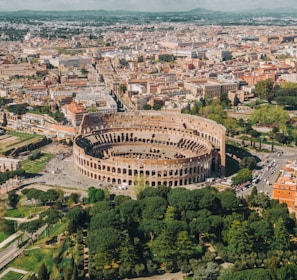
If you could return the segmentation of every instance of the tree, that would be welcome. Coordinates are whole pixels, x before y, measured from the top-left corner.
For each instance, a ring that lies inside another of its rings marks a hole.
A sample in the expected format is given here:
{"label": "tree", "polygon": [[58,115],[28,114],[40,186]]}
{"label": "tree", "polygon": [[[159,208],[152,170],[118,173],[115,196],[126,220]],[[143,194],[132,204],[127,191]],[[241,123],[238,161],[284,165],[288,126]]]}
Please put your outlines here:
{"label": "tree", "polygon": [[200,110],[203,106],[202,102],[197,100],[195,100],[195,101],[191,108],[189,112],[192,115],[199,115]]}
{"label": "tree", "polygon": [[220,96],[220,101],[224,109],[232,107],[231,106],[231,102],[229,98],[228,97],[228,93],[224,92],[226,93],[221,93]]}
{"label": "tree", "polygon": [[162,106],[163,105],[158,104],[154,104],[156,105],[153,105],[153,109],[157,111],[160,110],[161,110]]}
{"label": "tree", "polygon": [[297,90],[297,83],[293,82],[283,82],[280,84],[280,88],[283,89],[292,89]]}
{"label": "tree", "polygon": [[142,200],[142,209],[143,207],[142,213],[142,217],[145,219],[163,219],[167,208],[167,202],[164,198],[160,197],[147,197]]}
{"label": "tree", "polygon": [[141,56],[137,58],[137,62],[140,63],[144,62],[144,60],[143,56]]}
{"label": "tree", "polygon": [[51,208],[49,208],[49,209],[43,212],[39,215],[40,219],[44,219],[45,222],[49,224],[56,224],[62,216],[61,212],[55,209]]}
{"label": "tree", "polygon": [[271,126],[277,124],[278,124],[279,128],[284,132],[286,131],[286,126],[290,119],[289,113],[285,111],[283,107],[279,106],[274,106],[266,104],[254,110],[254,111],[250,116],[250,121],[254,124],[263,125],[267,125]]}
{"label": "tree", "polygon": [[38,274],[38,279],[41,280],[48,280],[50,279],[48,270],[45,264],[43,262],[39,269]]}
{"label": "tree", "polygon": [[258,280],[271,280],[271,277],[268,271],[268,270],[261,268],[257,269],[249,269],[240,271],[236,271],[231,273],[227,273],[222,276],[221,280],[231,280],[229,279],[236,280],[249,280],[253,279]]}
{"label": "tree", "polygon": [[108,201],[99,201],[95,203],[91,208],[89,212],[90,216],[92,216],[108,211],[112,209],[112,206],[110,202]]}
{"label": "tree", "polygon": [[143,106],[143,110],[151,110],[152,106],[148,104],[144,104]]}
{"label": "tree", "polygon": [[235,185],[241,184],[248,181],[251,181],[252,177],[252,173],[251,170],[250,170],[246,168],[239,170],[238,174],[232,178],[232,184]]}
{"label": "tree", "polygon": [[260,193],[258,194],[253,196],[250,200],[250,205],[254,207],[261,207],[263,209],[267,209],[269,208],[271,204],[271,200],[267,196],[262,193]]}
{"label": "tree", "polygon": [[231,227],[228,232],[228,249],[231,253],[239,255],[244,254],[251,253],[253,249],[253,243],[250,230],[246,221],[242,222],[235,220],[237,221],[234,221]]}
{"label": "tree", "polygon": [[236,130],[238,126],[237,125],[237,121],[233,118],[227,117],[224,121],[224,123],[223,123],[226,128],[227,132],[227,133],[229,136],[233,134]]}
{"label": "tree", "polygon": [[234,209],[238,208],[238,206],[240,202],[239,198],[236,195],[235,191],[228,189],[218,193],[217,196],[219,199],[223,210],[227,211],[231,211]]}
{"label": "tree", "polygon": [[153,219],[144,219],[139,223],[139,227],[137,228],[143,233],[145,237],[149,237],[151,243],[153,241],[156,235],[159,235],[164,228],[165,227],[164,222],[159,220]]}
{"label": "tree", "polygon": [[38,159],[43,155],[41,151],[39,150],[34,150],[28,157],[28,159],[32,161]]}
{"label": "tree", "polygon": [[77,232],[78,229],[82,228],[87,224],[89,219],[87,214],[86,210],[79,207],[75,207],[68,212],[66,216],[69,219],[68,230],[70,233],[74,233]]}
{"label": "tree", "polygon": [[3,119],[2,126],[5,127],[6,127],[8,123],[7,120],[7,116],[5,112],[3,115]]}
{"label": "tree", "polygon": [[120,93],[122,93],[122,94],[126,92],[127,88],[128,87],[124,84],[120,84],[119,89]]}
{"label": "tree", "polygon": [[51,203],[56,203],[58,200],[60,196],[60,193],[57,191],[53,189],[48,189],[50,190],[47,190],[46,194],[48,198],[48,201]]}
{"label": "tree", "polygon": [[260,251],[265,252],[269,247],[271,243],[273,234],[273,231],[270,224],[267,221],[263,220],[259,220],[250,223],[250,227],[253,233],[253,236],[257,245],[256,246],[253,250],[261,252]]}
{"label": "tree", "polygon": [[171,190],[168,194],[168,199],[169,205],[174,207],[176,209],[181,211],[182,210],[193,210],[197,209],[199,204],[197,203],[200,201],[197,201],[195,196],[193,195],[191,191],[185,188],[174,188],[176,189],[171,189]]}
{"label": "tree", "polygon": [[97,189],[94,187],[90,187],[88,190],[88,194],[89,202],[91,203],[95,203],[95,202],[103,200],[105,195],[104,191],[101,189]]}
{"label": "tree", "polygon": [[132,275],[131,271],[134,266],[135,262],[136,264],[138,260],[138,256],[135,248],[132,244],[130,238],[128,234],[125,235],[127,236],[123,240],[119,250],[119,258],[120,266],[125,268],[126,275],[121,275],[121,277],[128,277],[132,276],[131,273]]}
{"label": "tree", "polygon": [[124,201],[119,207],[120,215],[121,222],[126,224],[129,225],[136,221],[139,221],[141,216],[141,203],[140,201],[130,200],[126,200],[128,201]]}
{"label": "tree", "polygon": [[6,229],[5,219],[6,211],[5,202],[2,200],[0,200],[0,232],[4,232]]}
{"label": "tree", "polygon": [[171,233],[167,230],[163,230],[159,236],[152,242],[151,246],[151,250],[154,256],[154,259],[158,262],[165,265],[165,266],[167,270],[171,270],[174,266],[175,261],[177,252],[175,246],[175,241]]}
{"label": "tree", "polygon": [[216,196],[214,193],[212,193],[211,189],[203,189],[202,191],[203,195],[199,202],[199,208],[202,209],[209,209],[210,211],[214,211],[220,208],[220,201]]}
{"label": "tree", "polygon": [[274,249],[284,251],[289,249],[290,247],[290,238],[289,233],[285,226],[284,220],[281,218],[279,218],[276,223],[274,227],[274,240],[272,246]]}
{"label": "tree", "polygon": [[143,189],[137,194],[137,199],[140,200],[141,200],[147,197],[155,197],[159,196],[159,190],[157,188],[147,187]]}
{"label": "tree", "polygon": [[71,193],[69,196],[69,197],[66,198],[67,205],[70,206],[74,204],[77,204],[79,201],[79,194],[75,193]]}
{"label": "tree", "polygon": [[208,118],[215,121],[220,124],[224,124],[224,122],[227,117],[227,113],[219,102],[219,100],[213,100],[211,103],[211,104],[201,108],[201,109],[199,112],[202,117]]}
{"label": "tree", "polygon": [[35,202],[35,207],[38,201],[44,204],[47,202],[47,196],[45,192],[41,190],[33,188],[31,189],[26,189],[22,190],[22,193],[27,196],[27,199],[30,200],[34,200]]}
{"label": "tree", "polygon": [[20,198],[18,194],[17,193],[13,191],[14,192],[9,192],[8,195],[8,203],[12,208],[16,208],[16,207],[18,203]]}
{"label": "tree", "polygon": [[87,76],[88,72],[89,73],[88,69],[87,71],[85,67],[84,67],[82,68],[81,69],[81,74],[85,76]]}
{"label": "tree", "polygon": [[16,115],[22,115],[26,113],[27,112],[27,108],[28,104],[26,103],[22,103],[24,104],[19,104],[9,105],[7,108],[8,111],[11,112]]}
{"label": "tree", "polygon": [[178,259],[190,261],[189,260],[194,256],[195,252],[195,245],[193,241],[191,239],[187,231],[182,231],[178,233],[176,243],[176,250],[178,253]]}
{"label": "tree", "polygon": [[277,279],[280,280],[293,280],[297,279],[297,265],[293,263],[289,263],[291,264],[285,264],[281,267],[276,270]]}
{"label": "tree", "polygon": [[107,211],[101,212],[99,212],[94,215],[93,216],[90,223],[90,229],[92,230],[105,228],[112,227],[116,228],[120,228],[120,223],[119,216],[116,210],[112,209]]}
{"label": "tree", "polygon": [[262,99],[266,99],[270,98],[271,95],[273,90],[273,86],[274,84],[272,79],[265,79],[267,80],[263,80],[256,83],[255,87],[255,91],[256,95]]}
{"label": "tree", "polygon": [[241,169],[246,168],[250,170],[256,169],[255,168],[257,164],[256,159],[253,157],[245,157],[243,158],[242,158],[239,164],[239,165]]}
{"label": "tree", "polygon": [[95,230],[89,231],[87,239],[87,243],[90,250],[95,256],[95,265],[97,269],[103,269],[105,265],[111,265],[114,261],[118,259],[119,248],[122,242],[123,234],[122,230],[117,229],[109,227],[110,228],[106,228]]}
{"label": "tree", "polygon": [[34,220],[26,223],[22,223],[20,226],[20,229],[23,230],[27,231],[29,233],[33,233],[39,229],[40,227],[44,225],[44,222],[42,220],[38,219],[39,220]]}
{"label": "tree", "polygon": [[218,279],[219,273],[219,266],[217,263],[213,262],[209,262],[205,264],[204,263],[200,263],[198,266],[193,269],[194,273],[192,280],[213,280]]}
{"label": "tree", "polygon": [[78,280],[79,279],[78,272],[78,268],[76,264],[74,262],[73,271],[71,276],[71,280]]}

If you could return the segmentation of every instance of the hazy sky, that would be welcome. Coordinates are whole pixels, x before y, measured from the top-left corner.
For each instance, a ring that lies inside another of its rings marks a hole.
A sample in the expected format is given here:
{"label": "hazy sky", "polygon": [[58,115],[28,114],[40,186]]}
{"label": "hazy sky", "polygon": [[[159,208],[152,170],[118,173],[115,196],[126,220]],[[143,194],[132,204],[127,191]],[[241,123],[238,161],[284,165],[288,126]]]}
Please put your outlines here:
{"label": "hazy sky", "polygon": [[23,9],[40,10],[79,10],[100,9],[115,10],[119,9],[145,11],[184,11],[196,8],[202,8],[225,11],[230,10],[234,11],[238,10],[258,8],[296,7],[296,0],[0,0],[0,10],[19,10]]}

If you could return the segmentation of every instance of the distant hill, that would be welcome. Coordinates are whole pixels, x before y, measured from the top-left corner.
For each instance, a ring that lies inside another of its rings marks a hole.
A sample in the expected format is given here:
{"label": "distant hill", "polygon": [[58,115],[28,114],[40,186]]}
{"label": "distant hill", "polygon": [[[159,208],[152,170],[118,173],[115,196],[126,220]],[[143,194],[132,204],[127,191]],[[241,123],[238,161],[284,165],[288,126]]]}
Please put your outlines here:
{"label": "distant hill", "polygon": [[266,15],[273,14],[297,14],[297,10],[296,8],[280,7],[281,8],[273,9],[268,9],[260,8],[256,9],[244,10],[233,12],[234,13],[254,14],[268,14]]}
{"label": "distant hill", "polygon": [[204,14],[209,13],[213,13],[214,11],[206,9],[200,8],[196,8],[194,9],[193,9],[187,12],[188,13],[197,13],[201,14],[200,13]]}
{"label": "distant hill", "polygon": [[141,14],[191,14],[202,15],[223,14],[221,15],[228,14],[238,14],[236,13],[245,14],[285,14],[283,13],[293,14],[297,13],[297,8],[282,7],[277,9],[262,9],[264,8],[256,9],[245,10],[235,11],[217,11],[206,9],[201,8],[197,8],[187,11],[163,12],[156,12],[140,11],[118,10],[105,10],[101,9],[97,10],[74,10],[52,11],[30,10],[9,11],[1,10],[0,8],[0,13],[12,14],[29,15],[51,15],[49,14],[64,15],[78,16],[87,15],[105,15],[103,16],[112,15],[119,15],[123,16]]}

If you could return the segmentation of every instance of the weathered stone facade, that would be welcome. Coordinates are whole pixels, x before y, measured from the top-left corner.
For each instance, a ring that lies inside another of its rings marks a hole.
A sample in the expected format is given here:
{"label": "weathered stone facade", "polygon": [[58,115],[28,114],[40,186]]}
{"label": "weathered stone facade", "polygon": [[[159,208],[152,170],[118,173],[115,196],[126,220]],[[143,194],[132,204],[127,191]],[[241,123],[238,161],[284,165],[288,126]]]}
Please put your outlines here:
{"label": "weathered stone facade", "polygon": [[118,184],[134,185],[136,181],[144,181],[148,185],[153,187],[160,185],[177,187],[203,181],[210,176],[212,167],[219,173],[224,174],[225,168],[225,128],[210,120],[185,114],[151,111],[138,111],[125,113],[103,114],[96,113],[85,115],[80,128],[80,135],[75,139],[74,148],[74,160],[79,172],[95,180]]}

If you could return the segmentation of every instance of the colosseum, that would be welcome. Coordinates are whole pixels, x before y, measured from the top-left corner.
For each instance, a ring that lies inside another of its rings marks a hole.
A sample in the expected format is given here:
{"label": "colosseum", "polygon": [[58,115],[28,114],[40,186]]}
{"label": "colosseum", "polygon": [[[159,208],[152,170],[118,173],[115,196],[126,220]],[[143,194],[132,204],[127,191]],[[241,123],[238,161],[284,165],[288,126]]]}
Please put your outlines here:
{"label": "colosseum", "polygon": [[142,182],[151,187],[161,185],[177,187],[204,181],[213,170],[223,175],[225,168],[225,128],[213,121],[199,117],[185,114],[155,111],[138,111],[133,112],[101,114],[95,113],[85,115],[81,124],[79,133],[74,142],[74,160],[76,168],[84,175],[101,182],[123,185],[132,186],[138,182]]}

